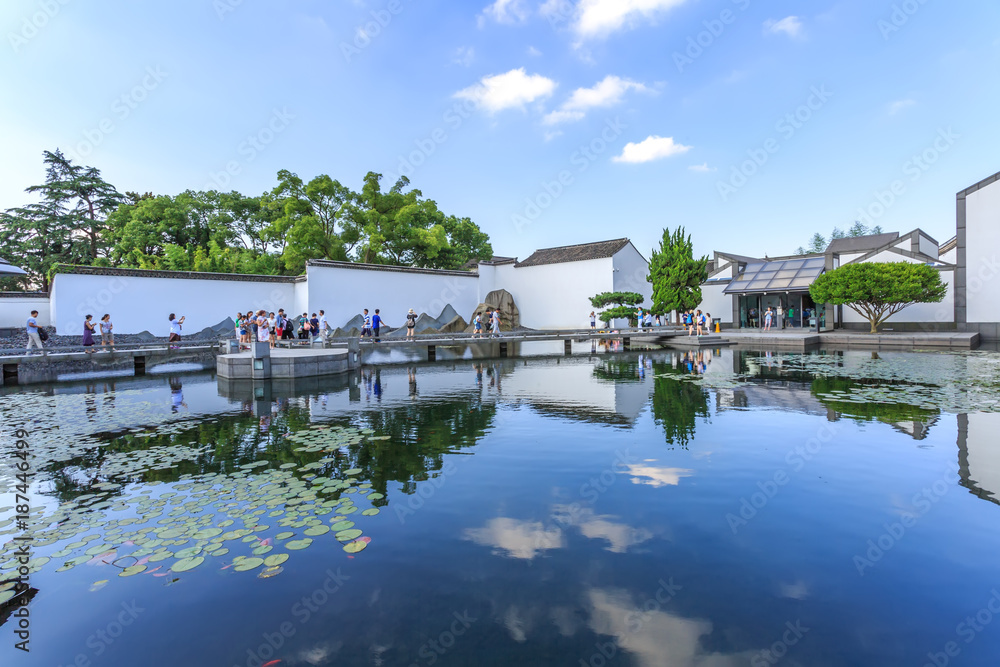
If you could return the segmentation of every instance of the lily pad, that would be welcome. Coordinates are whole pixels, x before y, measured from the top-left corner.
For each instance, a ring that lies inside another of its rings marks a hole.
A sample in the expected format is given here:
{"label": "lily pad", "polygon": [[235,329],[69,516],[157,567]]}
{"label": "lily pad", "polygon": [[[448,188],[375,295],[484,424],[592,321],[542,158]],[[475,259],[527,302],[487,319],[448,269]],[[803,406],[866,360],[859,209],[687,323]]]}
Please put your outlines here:
{"label": "lily pad", "polygon": [[363,550],[367,547],[368,542],[362,541],[357,540],[349,542],[343,546],[344,551],[351,553],[355,553],[359,552]]}
{"label": "lily pad", "polygon": [[353,540],[361,536],[363,531],[359,529],[350,529],[337,532],[335,536],[337,540],[343,542]]}
{"label": "lily pad", "polygon": [[238,572],[248,571],[258,567],[264,563],[264,559],[255,557],[244,559],[234,566],[234,570]]}
{"label": "lily pad", "polygon": [[189,571],[200,565],[204,562],[204,557],[197,557],[185,558],[176,562],[171,568],[172,571],[177,572],[184,572]]}
{"label": "lily pad", "polygon": [[308,538],[303,538],[305,539],[290,541],[285,543],[285,548],[292,550],[300,550],[304,549],[308,547],[312,544],[312,539]]}

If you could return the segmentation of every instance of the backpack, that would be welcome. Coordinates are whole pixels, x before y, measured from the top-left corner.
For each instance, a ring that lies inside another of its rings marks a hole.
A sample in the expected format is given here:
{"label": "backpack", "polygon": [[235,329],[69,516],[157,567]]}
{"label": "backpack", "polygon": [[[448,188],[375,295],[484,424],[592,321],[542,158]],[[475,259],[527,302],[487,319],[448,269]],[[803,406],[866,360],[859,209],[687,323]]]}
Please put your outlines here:
{"label": "backpack", "polygon": [[49,337],[47,332],[44,328],[39,327],[37,328],[39,339],[43,342],[48,341]]}

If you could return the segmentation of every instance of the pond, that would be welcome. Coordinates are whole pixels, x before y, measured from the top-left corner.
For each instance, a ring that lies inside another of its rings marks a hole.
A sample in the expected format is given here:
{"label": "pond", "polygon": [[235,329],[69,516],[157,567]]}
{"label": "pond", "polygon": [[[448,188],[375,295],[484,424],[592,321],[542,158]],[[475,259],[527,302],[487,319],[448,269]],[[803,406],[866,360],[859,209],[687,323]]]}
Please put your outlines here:
{"label": "pond", "polygon": [[369,368],[350,376],[253,387],[199,372],[3,390],[0,483],[0,665],[292,667],[338,665],[672,665],[710,667],[774,665],[993,665],[1000,647],[1000,353],[780,353],[716,350],[700,352],[650,351]]}

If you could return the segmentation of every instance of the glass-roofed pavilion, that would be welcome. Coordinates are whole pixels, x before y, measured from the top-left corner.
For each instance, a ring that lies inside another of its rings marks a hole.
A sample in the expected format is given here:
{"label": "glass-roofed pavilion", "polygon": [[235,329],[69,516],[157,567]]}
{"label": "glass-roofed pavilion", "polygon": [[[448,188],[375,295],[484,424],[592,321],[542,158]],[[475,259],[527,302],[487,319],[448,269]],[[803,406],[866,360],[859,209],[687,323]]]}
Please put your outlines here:
{"label": "glass-roofed pavilion", "polygon": [[[761,326],[768,307],[772,312],[773,327],[778,328],[816,327],[817,309],[808,292],[810,286],[827,269],[825,256],[812,256],[769,261],[748,262],[742,272],[732,280],[724,290],[724,294],[738,296],[740,328],[753,328]],[[824,327],[825,309],[819,309],[820,327]]]}

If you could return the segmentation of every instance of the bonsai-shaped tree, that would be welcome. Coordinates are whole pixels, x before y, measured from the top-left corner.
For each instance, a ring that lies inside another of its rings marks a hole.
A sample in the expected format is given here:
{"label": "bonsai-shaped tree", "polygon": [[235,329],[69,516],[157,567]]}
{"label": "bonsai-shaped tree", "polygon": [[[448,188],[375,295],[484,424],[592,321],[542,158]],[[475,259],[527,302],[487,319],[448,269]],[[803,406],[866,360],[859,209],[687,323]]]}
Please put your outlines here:
{"label": "bonsai-shaped tree", "polygon": [[693,246],[690,235],[686,235],[683,226],[672,232],[664,229],[659,249],[652,252],[648,279],[653,285],[653,304],[650,311],[656,315],[666,315],[672,311],[681,312],[696,309],[702,300],[701,284],[708,278],[707,265],[708,257],[693,258]]}
{"label": "bonsai-shaped tree", "polygon": [[643,303],[644,298],[641,294],[633,292],[604,292],[590,298],[592,306],[597,309],[606,308],[597,314],[599,318],[607,327],[612,319],[627,319],[631,325],[636,319],[636,309]]}
{"label": "bonsai-shaped tree", "polygon": [[925,264],[901,262],[887,263],[874,262],[849,264],[821,275],[810,288],[810,293],[816,304],[829,303],[848,306],[867,319],[871,325],[870,333],[877,333],[879,328],[888,318],[913,304],[941,302],[947,293],[947,286],[943,283],[937,270]]}

